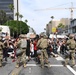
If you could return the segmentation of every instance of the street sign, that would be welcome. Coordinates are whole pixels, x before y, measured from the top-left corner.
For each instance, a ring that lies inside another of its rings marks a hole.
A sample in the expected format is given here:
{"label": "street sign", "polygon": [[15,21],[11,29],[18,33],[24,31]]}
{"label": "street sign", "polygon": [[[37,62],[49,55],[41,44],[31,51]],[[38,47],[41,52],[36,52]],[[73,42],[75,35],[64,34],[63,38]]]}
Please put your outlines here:
{"label": "street sign", "polygon": [[57,32],[56,31],[56,27],[53,27],[52,30],[53,33]]}

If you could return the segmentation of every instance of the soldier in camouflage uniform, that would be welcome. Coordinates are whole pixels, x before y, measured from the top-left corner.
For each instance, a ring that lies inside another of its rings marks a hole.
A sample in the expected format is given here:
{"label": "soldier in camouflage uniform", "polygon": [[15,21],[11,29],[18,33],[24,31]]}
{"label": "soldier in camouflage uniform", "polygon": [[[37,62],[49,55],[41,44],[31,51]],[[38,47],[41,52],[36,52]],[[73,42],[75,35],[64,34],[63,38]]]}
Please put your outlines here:
{"label": "soldier in camouflage uniform", "polygon": [[[46,49],[47,49],[48,45],[48,41],[45,35],[41,34],[40,37],[42,37],[38,40],[37,47],[41,49],[41,53],[40,58],[41,68],[44,68],[44,64],[46,61],[46,65],[47,63],[49,68],[48,56]],[[44,60],[45,60],[45,61],[44,62]]]}
{"label": "soldier in camouflage uniform", "polygon": [[75,64],[75,51],[76,43],[74,39],[74,35],[69,35],[69,39],[66,43],[67,47],[68,45],[69,50],[69,54],[65,59],[65,67],[67,64],[69,59],[71,59],[71,66],[73,67]]}
{"label": "soldier in camouflage uniform", "polygon": [[1,41],[1,36],[0,38],[0,67],[2,67],[2,63],[3,55],[3,43]]}
{"label": "soldier in camouflage uniform", "polygon": [[[20,55],[17,56],[16,68],[17,67],[18,68],[21,61],[21,59],[23,63],[23,67],[26,67],[26,49],[27,45],[26,36],[24,35],[20,35],[20,39],[17,44],[18,48],[22,51]],[[24,46],[21,45],[24,44]],[[26,43],[23,43],[24,42]]]}

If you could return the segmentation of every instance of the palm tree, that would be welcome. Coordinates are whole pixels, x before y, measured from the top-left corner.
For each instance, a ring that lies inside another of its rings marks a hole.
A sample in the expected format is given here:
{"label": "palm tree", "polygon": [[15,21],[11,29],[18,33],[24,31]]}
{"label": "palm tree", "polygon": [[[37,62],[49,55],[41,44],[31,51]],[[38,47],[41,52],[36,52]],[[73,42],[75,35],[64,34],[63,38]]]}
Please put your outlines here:
{"label": "palm tree", "polygon": [[29,21],[26,19],[25,22],[26,23]]}
{"label": "palm tree", "polygon": [[3,25],[7,20],[6,12],[4,10],[0,10],[0,24]]}
{"label": "palm tree", "polygon": [[18,11],[15,15],[16,17],[17,15],[17,20],[18,22],[19,13]]}
{"label": "palm tree", "polygon": [[[18,7],[19,9],[18,4],[18,0],[17,1],[17,13],[19,13]],[[17,14],[17,22],[19,20],[19,16]]]}
{"label": "palm tree", "polygon": [[14,9],[14,8],[13,4],[10,4],[9,7],[12,12]]}
{"label": "palm tree", "polygon": [[19,16],[21,21],[23,17],[24,16],[20,14]]}
{"label": "palm tree", "polygon": [[19,16],[20,18],[20,35],[21,33],[21,22],[23,17],[24,16],[20,14]]}
{"label": "palm tree", "polygon": [[54,18],[54,16],[51,16],[52,21]]}
{"label": "palm tree", "polygon": [[[11,11],[12,13],[14,9],[14,8],[13,4],[10,4],[9,7]],[[9,17],[10,19],[14,19],[11,17],[11,13]]]}
{"label": "palm tree", "polygon": [[54,16],[51,16],[51,20],[52,18],[51,23],[51,34],[52,32],[52,28]]}
{"label": "palm tree", "polygon": [[[14,15],[17,16],[17,28],[18,26],[18,22],[19,12],[18,12]],[[18,35],[18,29],[17,31],[17,37]]]}

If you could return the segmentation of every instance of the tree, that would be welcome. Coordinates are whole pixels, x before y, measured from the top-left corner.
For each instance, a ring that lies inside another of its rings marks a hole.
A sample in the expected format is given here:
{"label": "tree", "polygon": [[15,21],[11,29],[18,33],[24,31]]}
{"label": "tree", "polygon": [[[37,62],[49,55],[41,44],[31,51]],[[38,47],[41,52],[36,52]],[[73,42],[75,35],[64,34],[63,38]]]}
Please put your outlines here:
{"label": "tree", "polygon": [[20,14],[19,16],[21,21],[23,17],[24,16]]}
{"label": "tree", "polygon": [[[14,7],[14,5],[13,4],[9,4],[9,6],[8,6],[13,13]],[[10,13],[9,19],[13,19],[13,18]]]}
{"label": "tree", "polygon": [[12,12],[14,9],[14,8],[13,4],[10,4],[9,7]]}
{"label": "tree", "polygon": [[59,28],[65,28],[65,25],[61,24],[63,23],[58,23],[60,24],[56,27]]}
{"label": "tree", "polygon": [[19,13],[18,11],[15,15],[16,17],[17,15],[17,20],[18,22]]}
{"label": "tree", "polygon": [[51,34],[52,32],[52,28],[54,16],[51,16],[51,20],[52,18],[51,23]]}
{"label": "tree", "polygon": [[59,25],[57,27],[58,32],[60,33],[65,29],[65,25],[64,25],[61,23],[59,23]]}
{"label": "tree", "polygon": [[51,16],[52,21],[54,18],[54,16]]}
{"label": "tree", "polygon": [[19,19],[19,12],[18,8],[19,8],[18,0],[17,1],[17,15],[18,13],[17,18],[17,22]]}
{"label": "tree", "polygon": [[52,23],[52,21],[49,21],[49,23]]}
{"label": "tree", "polygon": [[[13,36],[13,31],[14,33],[14,37],[18,37],[19,34],[20,36],[20,33],[18,33],[20,30],[20,26],[19,28],[20,22],[20,21],[16,21],[10,20],[12,21],[8,21],[9,24],[8,25],[10,28],[11,36]],[[21,21],[21,31],[22,34],[25,34],[29,32],[29,26],[25,23]],[[5,25],[7,25],[7,23],[6,21]],[[10,24],[9,22],[10,22],[12,23]]]}
{"label": "tree", "polygon": [[25,22],[26,23],[29,21],[26,19]]}
{"label": "tree", "polygon": [[3,25],[7,20],[6,12],[2,10],[0,10],[0,24]]}
{"label": "tree", "polygon": [[[14,15],[17,16],[17,23],[16,23],[18,27],[18,22],[19,18],[18,20],[19,16],[19,12],[18,12]],[[19,33],[19,32],[18,30],[17,33],[17,37]]]}
{"label": "tree", "polygon": [[19,15],[20,19],[20,35],[21,33],[21,23],[23,16],[24,15]]}

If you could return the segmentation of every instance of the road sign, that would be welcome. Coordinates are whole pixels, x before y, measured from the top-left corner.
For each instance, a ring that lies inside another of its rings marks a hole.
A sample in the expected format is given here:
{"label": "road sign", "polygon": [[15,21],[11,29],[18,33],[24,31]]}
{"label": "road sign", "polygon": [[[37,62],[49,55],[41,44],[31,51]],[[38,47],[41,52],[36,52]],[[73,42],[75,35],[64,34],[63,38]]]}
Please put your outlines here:
{"label": "road sign", "polygon": [[57,32],[56,31],[56,27],[53,27],[52,30],[53,33]]}

